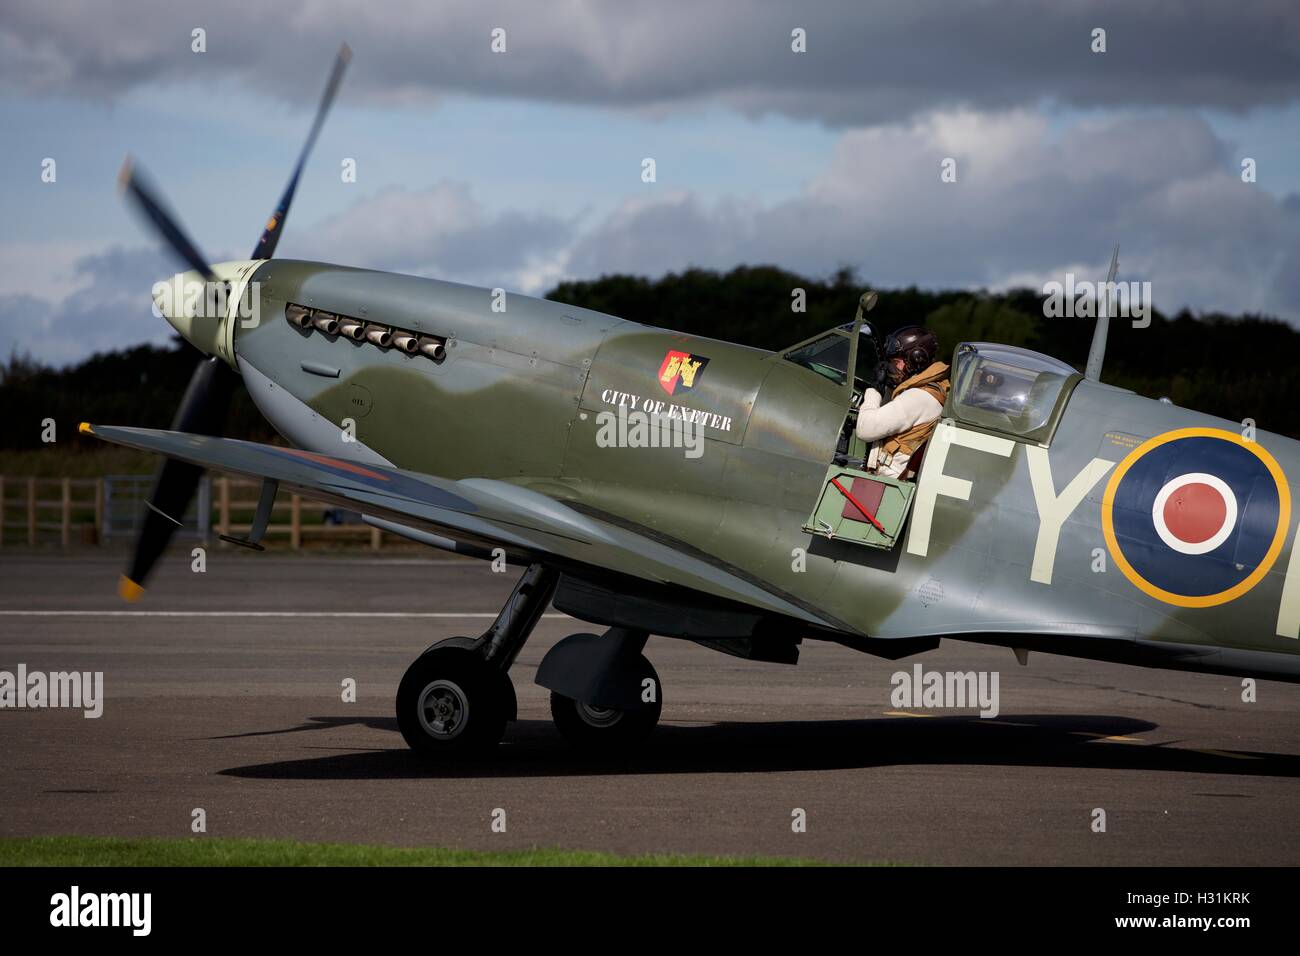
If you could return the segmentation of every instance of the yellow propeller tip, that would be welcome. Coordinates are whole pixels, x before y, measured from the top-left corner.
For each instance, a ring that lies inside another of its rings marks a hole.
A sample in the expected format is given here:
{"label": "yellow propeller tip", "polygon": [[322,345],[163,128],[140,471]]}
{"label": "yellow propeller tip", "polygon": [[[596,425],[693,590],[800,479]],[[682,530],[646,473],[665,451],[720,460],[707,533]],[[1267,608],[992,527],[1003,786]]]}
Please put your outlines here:
{"label": "yellow propeller tip", "polygon": [[129,153],[125,158],[122,166],[119,171],[117,179],[117,184],[120,191],[125,192],[132,177],[134,162],[132,157]]}
{"label": "yellow propeller tip", "polygon": [[139,584],[135,582],[125,575],[122,575],[119,580],[118,591],[119,596],[124,600],[130,603],[137,601],[144,592],[144,588]]}
{"label": "yellow propeller tip", "polygon": [[82,434],[86,434],[88,435],[93,434],[92,426],[87,422],[81,422],[78,427],[78,431]]}

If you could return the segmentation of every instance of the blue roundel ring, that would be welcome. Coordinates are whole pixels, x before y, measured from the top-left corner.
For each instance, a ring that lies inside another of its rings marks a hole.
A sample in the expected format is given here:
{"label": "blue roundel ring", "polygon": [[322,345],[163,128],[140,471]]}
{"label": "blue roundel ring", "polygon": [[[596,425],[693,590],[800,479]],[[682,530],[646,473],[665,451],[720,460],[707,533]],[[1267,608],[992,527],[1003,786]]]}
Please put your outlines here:
{"label": "blue roundel ring", "polygon": [[1289,486],[1281,467],[1267,450],[1233,432],[1210,428],[1186,428],[1163,433],[1144,442],[1121,461],[1109,479],[1101,505],[1102,528],[1109,553],[1119,570],[1141,591],[1165,603],[1186,607],[1208,607],[1230,602],[1251,590],[1268,572],[1281,552],[1289,528],[1291,505]]}

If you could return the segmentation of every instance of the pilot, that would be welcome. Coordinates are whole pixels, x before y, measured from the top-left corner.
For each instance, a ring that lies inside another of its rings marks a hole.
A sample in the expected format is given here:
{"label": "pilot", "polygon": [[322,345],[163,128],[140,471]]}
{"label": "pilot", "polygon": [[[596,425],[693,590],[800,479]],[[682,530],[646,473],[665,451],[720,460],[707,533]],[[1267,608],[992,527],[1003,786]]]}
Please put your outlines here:
{"label": "pilot", "polygon": [[887,336],[884,348],[884,385],[890,390],[891,400],[882,406],[882,395],[874,388],[868,388],[862,396],[855,432],[859,438],[873,445],[867,463],[867,470],[889,477],[900,478],[911,477],[909,465],[912,456],[934,431],[950,388],[949,365],[936,360],[940,342],[934,333],[920,326],[906,326]]}

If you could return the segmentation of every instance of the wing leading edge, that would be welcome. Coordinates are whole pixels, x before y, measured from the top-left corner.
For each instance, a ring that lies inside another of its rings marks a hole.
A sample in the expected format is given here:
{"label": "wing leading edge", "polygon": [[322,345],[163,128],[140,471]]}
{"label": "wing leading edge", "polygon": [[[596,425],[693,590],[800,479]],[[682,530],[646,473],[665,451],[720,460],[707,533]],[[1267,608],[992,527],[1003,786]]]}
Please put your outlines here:
{"label": "wing leading edge", "polygon": [[722,566],[631,530],[580,512],[558,500],[531,489],[495,479],[477,478],[454,480],[307,451],[238,440],[153,429],[82,424],[81,431],[111,443],[168,456],[206,468],[256,479],[272,479],[292,492],[461,540],[504,547],[531,560],[558,559],[562,562],[618,572],[652,582],[681,587],[823,627],[834,626],[807,610]]}

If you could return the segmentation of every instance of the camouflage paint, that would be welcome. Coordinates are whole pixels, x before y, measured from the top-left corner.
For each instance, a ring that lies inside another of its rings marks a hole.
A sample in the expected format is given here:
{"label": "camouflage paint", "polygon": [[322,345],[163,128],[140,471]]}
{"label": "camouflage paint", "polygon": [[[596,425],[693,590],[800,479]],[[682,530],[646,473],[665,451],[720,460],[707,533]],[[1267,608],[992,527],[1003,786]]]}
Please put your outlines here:
{"label": "camouflage paint", "polygon": [[[490,289],[280,259],[259,267],[263,317],[259,327],[235,331],[235,351],[319,414],[338,424],[352,417],[358,438],[400,467],[454,479],[474,477],[504,479],[681,543],[862,635],[885,638],[931,635],[1024,634],[1027,648],[1037,633],[1217,646],[1298,654],[1300,642],[1274,634],[1294,533],[1287,528],[1281,553],[1256,587],[1218,607],[1188,608],[1167,604],[1137,588],[1116,568],[1103,536],[1100,515],[1107,477],[1095,483],[1062,525],[1047,585],[1030,579],[1039,521],[1025,442],[1013,439],[1008,456],[956,445],[949,450],[943,473],[971,481],[970,499],[937,496],[925,556],[901,548],[889,553],[819,539],[801,530],[816,500],[846,414],[843,387],[769,353],[733,344],[656,329],[552,302],[507,295],[505,312],[493,312]],[[1176,428],[1209,427],[1238,431],[1240,426],[1093,382],[1075,386],[1047,452],[1056,494],[1095,458],[1119,462],[1135,444]],[[709,411],[703,456],[692,460],[674,448],[598,448],[598,414],[617,408],[613,392]],[[282,316],[288,301],[448,339],[444,363],[296,330]],[[658,379],[673,352],[705,360],[687,391],[679,378],[670,392]],[[1300,445],[1262,431],[1257,437],[1290,476],[1300,469]],[[918,490],[940,480],[938,467],[927,457],[918,479]],[[339,368],[337,379],[303,371],[303,363]],[[794,571],[796,549],[807,550],[806,571]],[[1093,572],[1095,550],[1105,554],[1107,571]]]}

